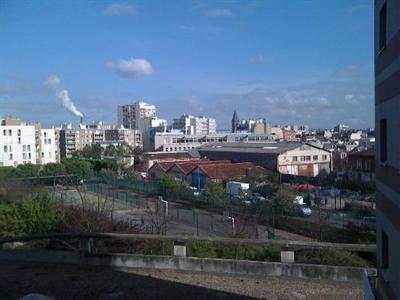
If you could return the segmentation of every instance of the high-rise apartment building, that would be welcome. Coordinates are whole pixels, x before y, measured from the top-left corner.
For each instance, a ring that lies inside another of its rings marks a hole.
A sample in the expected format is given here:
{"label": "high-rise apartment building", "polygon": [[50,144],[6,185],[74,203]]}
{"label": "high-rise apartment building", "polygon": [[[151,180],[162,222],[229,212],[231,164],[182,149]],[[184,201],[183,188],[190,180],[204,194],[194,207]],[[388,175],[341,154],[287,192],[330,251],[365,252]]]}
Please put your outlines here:
{"label": "high-rise apartment building", "polygon": [[400,142],[399,138],[400,118],[400,0],[375,0],[375,106],[376,138],[377,145],[376,150],[377,222],[377,262],[378,272],[377,288],[377,299],[400,299],[400,165]]}
{"label": "high-rise apartment building", "polygon": [[185,134],[190,135],[199,135],[204,134],[204,135],[216,133],[216,121],[214,118],[210,118],[202,116],[196,117],[191,115],[185,114],[178,118],[173,120],[172,128],[175,130],[178,130]]}
{"label": "high-rise apartment building", "polygon": [[147,120],[151,120],[152,118],[156,118],[156,110],[155,105],[144,103],[146,102],[138,102],[128,105],[122,105],[118,106],[118,127],[124,126],[124,128],[135,129],[143,129],[144,125],[148,125],[143,123]]}
{"label": "high-rise apartment building", "polygon": [[135,129],[140,131],[142,135],[143,148],[146,150],[154,150],[154,136],[155,132],[161,132],[166,131],[167,124],[166,120],[157,118],[155,105],[150,104],[143,102],[138,102],[128,105],[122,105],[118,106],[118,127],[122,127],[128,129]]}

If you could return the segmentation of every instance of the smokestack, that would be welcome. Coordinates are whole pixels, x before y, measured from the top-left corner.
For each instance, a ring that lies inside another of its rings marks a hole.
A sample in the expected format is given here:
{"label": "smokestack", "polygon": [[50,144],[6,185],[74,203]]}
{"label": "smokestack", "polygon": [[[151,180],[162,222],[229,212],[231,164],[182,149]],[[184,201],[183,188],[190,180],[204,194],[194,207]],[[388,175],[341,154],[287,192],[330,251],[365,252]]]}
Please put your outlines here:
{"label": "smokestack", "polygon": [[83,124],[83,116],[81,116],[80,119],[80,124]]}

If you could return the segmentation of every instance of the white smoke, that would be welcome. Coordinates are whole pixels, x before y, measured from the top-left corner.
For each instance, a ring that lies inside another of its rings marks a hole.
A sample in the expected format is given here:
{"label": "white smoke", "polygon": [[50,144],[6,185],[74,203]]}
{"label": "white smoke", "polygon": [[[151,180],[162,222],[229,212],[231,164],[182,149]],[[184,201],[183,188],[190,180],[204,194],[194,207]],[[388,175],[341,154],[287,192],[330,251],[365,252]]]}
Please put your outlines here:
{"label": "white smoke", "polygon": [[47,79],[44,84],[47,86],[51,87],[51,88],[55,89],[59,86],[61,82],[60,78],[55,74],[51,74]]}
{"label": "white smoke", "polygon": [[61,99],[63,105],[69,112],[78,117],[83,117],[83,113],[80,112],[75,106],[71,99],[70,99],[68,90],[62,89],[60,87],[61,81],[58,75],[52,74],[54,75],[50,75],[44,83],[44,85],[52,88],[56,92],[56,96],[60,99]]}
{"label": "white smoke", "polygon": [[62,103],[65,108],[67,108],[67,110],[76,116],[81,117],[83,117],[83,114],[79,111],[77,109],[74,104],[71,100],[69,96],[69,94],[67,90],[62,90],[58,92],[57,92],[56,96],[62,100]]}

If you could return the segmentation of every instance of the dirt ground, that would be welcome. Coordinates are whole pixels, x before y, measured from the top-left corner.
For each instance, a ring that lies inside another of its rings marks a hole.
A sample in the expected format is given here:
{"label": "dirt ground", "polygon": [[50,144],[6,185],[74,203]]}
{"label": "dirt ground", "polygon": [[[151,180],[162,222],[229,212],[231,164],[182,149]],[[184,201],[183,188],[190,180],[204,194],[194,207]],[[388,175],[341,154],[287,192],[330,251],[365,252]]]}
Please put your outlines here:
{"label": "dirt ground", "polygon": [[339,282],[312,280],[304,280],[289,278],[214,274],[195,272],[184,272],[150,269],[118,270],[102,267],[20,262],[12,262],[0,261],[0,299],[17,299],[29,293],[39,293],[59,299],[98,299],[102,300],[121,299],[273,299],[277,300],[288,299],[363,299],[362,287],[360,283]]}

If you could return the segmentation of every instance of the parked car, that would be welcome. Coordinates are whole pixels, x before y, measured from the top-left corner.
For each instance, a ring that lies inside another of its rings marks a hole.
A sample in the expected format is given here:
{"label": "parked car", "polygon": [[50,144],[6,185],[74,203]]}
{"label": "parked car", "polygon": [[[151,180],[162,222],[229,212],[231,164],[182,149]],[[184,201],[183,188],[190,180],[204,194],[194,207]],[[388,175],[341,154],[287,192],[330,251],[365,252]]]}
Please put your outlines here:
{"label": "parked car", "polygon": [[226,194],[227,194],[234,197],[243,197],[247,196],[248,192],[250,187],[248,183],[245,183],[233,181],[228,181],[226,184]]}
{"label": "parked car", "polygon": [[260,194],[258,193],[253,193],[251,199],[252,201],[257,202],[264,201],[267,199]]}
{"label": "parked car", "polygon": [[189,188],[191,191],[193,196],[198,197],[200,194],[197,188],[195,187],[189,187]]}
{"label": "parked car", "polygon": [[295,206],[298,213],[303,217],[307,217],[311,216],[312,212],[310,207],[306,204],[305,203],[301,204],[296,204]]}

